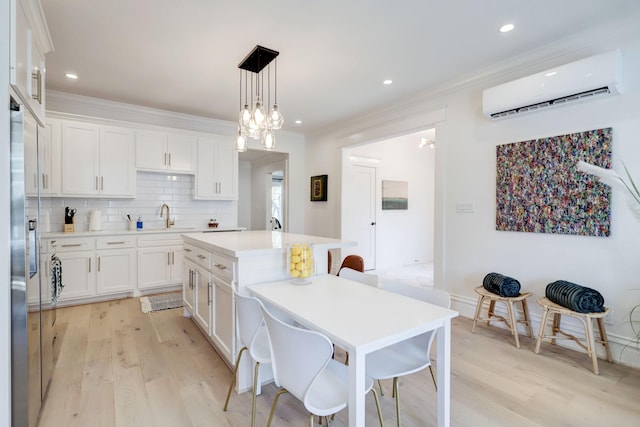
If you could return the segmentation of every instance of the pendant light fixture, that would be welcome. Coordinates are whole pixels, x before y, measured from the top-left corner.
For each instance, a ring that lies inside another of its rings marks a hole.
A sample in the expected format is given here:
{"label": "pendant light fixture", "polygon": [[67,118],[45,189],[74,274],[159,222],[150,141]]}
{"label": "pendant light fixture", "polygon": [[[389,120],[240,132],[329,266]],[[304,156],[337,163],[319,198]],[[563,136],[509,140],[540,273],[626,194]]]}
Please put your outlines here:
{"label": "pendant light fixture", "polygon": [[[236,151],[246,151],[249,138],[261,140],[264,150],[275,150],[276,142],[274,130],[281,129],[284,121],[277,104],[277,58],[279,52],[258,45],[246,56],[238,66],[240,70],[240,108],[238,133],[236,141]],[[271,63],[275,58],[273,83],[274,87],[274,102],[272,108],[268,111],[271,104]],[[264,70],[266,66],[267,108],[264,104],[265,75]],[[244,103],[242,96],[244,82]]]}

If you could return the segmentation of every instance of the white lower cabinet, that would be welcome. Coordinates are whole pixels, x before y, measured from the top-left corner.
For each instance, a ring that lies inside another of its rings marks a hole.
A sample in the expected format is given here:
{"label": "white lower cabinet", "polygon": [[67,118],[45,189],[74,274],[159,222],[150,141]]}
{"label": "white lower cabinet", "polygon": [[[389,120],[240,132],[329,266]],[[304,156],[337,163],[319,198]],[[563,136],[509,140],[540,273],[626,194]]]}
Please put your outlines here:
{"label": "white lower cabinet", "polygon": [[192,259],[186,258],[185,257],[183,270],[184,274],[183,279],[183,302],[185,307],[190,313],[194,314],[195,300],[195,292],[197,276],[196,266]]}
{"label": "white lower cabinet", "polygon": [[96,279],[94,262],[95,260],[95,239],[91,238],[66,238],[51,240],[51,247],[61,261],[63,266],[63,283],[64,287],[58,301],[64,301],[78,298],[94,296],[96,289]]}
{"label": "white lower cabinet", "polygon": [[211,333],[211,316],[212,290],[211,273],[199,266],[195,268],[197,273],[196,288],[196,292],[194,317],[201,327],[203,331],[210,335]]}
{"label": "white lower cabinet", "polygon": [[185,244],[183,296],[185,306],[192,315],[195,322],[208,337],[228,363],[234,364],[234,343],[235,319],[234,302],[232,289],[233,273],[236,260],[230,257]]}
{"label": "white lower cabinet", "polygon": [[227,360],[233,360],[233,354],[234,318],[234,304],[232,288],[231,284],[223,281],[214,276],[213,280],[214,298],[213,315],[214,313],[212,336],[219,346],[220,351],[226,356]]}
{"label": "white lower cabinet", "polygon": [[182,284],[183,280],[183,252],[182,240],[179,234],[172,236],[168,236],[164,234],[158,235],[147,235],[138,237],[138,289],[145,289],[158,288]]}
{"label": "white lower cabinet", "polygon": [[129,292],[135,288],[137,267],[136,262],[135,238],[131,237],[111,236],[113,237],[90,238],[65,238],[53,240],[51,244],[54,251],[61,260],[63,267],[63,281],[64,287],[59,301],[64,301],[101,295]]}
{"label": "white lower cabinet", "polygon": [[106,294],[132,291],[136,286],[137,258],[135,237],[129,236],[113,236],[96,238],[96,294]]}

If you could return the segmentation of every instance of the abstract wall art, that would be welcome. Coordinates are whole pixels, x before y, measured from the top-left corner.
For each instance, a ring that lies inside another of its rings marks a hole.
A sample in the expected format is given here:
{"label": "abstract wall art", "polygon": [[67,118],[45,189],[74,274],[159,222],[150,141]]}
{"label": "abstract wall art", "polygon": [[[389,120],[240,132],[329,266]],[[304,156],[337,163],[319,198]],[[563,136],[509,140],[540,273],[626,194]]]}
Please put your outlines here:
{"label": "abstract wall art", "polygon": [[605,168],[611,168],[612,127],[507,144],[497,146],[496,215],[496,229],[502,231],[512,231],[594,236],[610,236],[610,189],[592,176],[577,170],[576,163],[580,160]]}
{"label": "abstract wall art", "polygon": [[408,181],[400,181],[382,180],[382,210],[408,210]]}

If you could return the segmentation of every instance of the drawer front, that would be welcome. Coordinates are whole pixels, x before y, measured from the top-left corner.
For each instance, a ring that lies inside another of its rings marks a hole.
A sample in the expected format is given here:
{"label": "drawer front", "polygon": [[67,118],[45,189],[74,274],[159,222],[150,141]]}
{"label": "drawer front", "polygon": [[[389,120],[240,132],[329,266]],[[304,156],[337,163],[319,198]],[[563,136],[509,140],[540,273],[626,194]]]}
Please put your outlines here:
{"label": "drawer front", "polygon": [[184,258],[188,259],[195,262],[195,254],[196,250],[194,246],[189,244],[184,244]]}
{"label": "drawer front", "polygon": [[167,233],[163,234],[150,234],[137,237],[137,243],[138,247],[168,246],[182,245],[183,241],[181,235],[177,233]]}
{"label": "drawer front", "polygon": [[199,248],[195,248],[195,262],[199,265],[207,270],[210,270],[211,266],[211,254],[208,252],[204,250]]}
{"label": "drawer front", "polygon": [[217,254],[213,254],[211,269],[211,272],[216,276],[222,279],[228,283],[231,283],[233,280],[233,268],[235,260],[236,259]]}
{"label": "drawer front", "polygon": [[50,241],[50,245],[52,252],[65,252],[78,251],[91,250],[95,249],[95,238],[77,237],[79,238],[71,238],[53,239]]}
{"label": "drawer front", "polygon": [[136,236],[115,236],[105,237],[96,238],[96,249],[108,249],[131,248],[136,248]]}

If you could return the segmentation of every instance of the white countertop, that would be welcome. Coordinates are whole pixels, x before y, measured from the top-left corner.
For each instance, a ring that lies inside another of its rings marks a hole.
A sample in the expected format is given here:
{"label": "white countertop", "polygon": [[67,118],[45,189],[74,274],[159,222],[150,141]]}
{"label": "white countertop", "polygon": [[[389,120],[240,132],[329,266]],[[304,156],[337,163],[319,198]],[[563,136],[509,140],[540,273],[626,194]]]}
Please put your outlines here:
{"label": "white countertop", "polygon": [[227,227],[209,228],[187,227],[173,227],[168,229],[160,228],[144,228],[140,230],[118,229],[111,230],[93,231],[59,232],[53,232],[43,233],[42,238],[85,237],[97,237],[119,235],[133,235],[179,233],[181,234],[188,233],[200,233],[205,232],[213,234],[219,232],[243,231],[244,227]]}
{"label": "white countertop", "polygon": [[184,242],[212,251],[217,251],[233,257],[240,257],[248,255],[255,255],[275,250],[285,250],[288,244],[295,243],[313,244],[316,250],[325,250],[351,246],[355,246],[357,242],[343,241],[338,239],[268,230],[251,231],[220,233],[189,233],[183,235]]}

